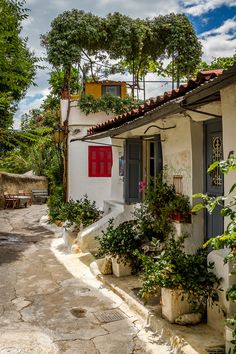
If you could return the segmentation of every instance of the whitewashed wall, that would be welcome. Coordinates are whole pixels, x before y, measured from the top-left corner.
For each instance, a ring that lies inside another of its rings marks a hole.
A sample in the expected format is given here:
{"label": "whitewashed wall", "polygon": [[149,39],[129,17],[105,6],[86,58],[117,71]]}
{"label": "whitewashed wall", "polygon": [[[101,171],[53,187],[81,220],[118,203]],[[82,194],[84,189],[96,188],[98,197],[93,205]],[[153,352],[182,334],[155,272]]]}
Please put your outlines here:
{"label": "whitewashed wall", "polygon": [[[234,156],[236,156],[236,84],[232,84],[226,88],[221,91],[222,116],[223,120],[223,146],[224,158],[226,159],[231,151]],[[234,171],[225,176],[224,183],[225,193],[227,193],[232,185],[232,184],[236,182],[236,171]]]}
{"label": "whitewashed wall", "polygon": [[[68,135],[68,199],[72,199],[76,200],[82,198],[86,193],[89,199],[95,201],[98,207],[103,208],[104,200],[111,200],[111,177],[88,177],[88,146],[102,146],[93,141],[90,142],[78,141],[71,142],[71,139],[80,139],[86,135],[88,128],[102,122],[106,121],[110,116],[103,112],[85,115],[79,108],[76,100],[71,103],[71,108],[68,123],[69,134]],[[68,100],[61,100],[61,106],[62,122],[64,122],[67,116]],[[111,145],[111,139],[108,138],[97,140],[100,143]]]}
{"label": "whitewashed wall", "polygon": [[[110,200],[111,196],[111,177],[88,177],[88,146],[96,146],[96,142],[91,142],[91,143],[80,141],[69,143],[68,156],[68,198],[76,200],[82,198],[86,193],[90,200],[94,200],[99,208],[103,208],[104,200]],[[107,144],[111,144],[111,139],[109,138],[99,140],[99,142]]]}

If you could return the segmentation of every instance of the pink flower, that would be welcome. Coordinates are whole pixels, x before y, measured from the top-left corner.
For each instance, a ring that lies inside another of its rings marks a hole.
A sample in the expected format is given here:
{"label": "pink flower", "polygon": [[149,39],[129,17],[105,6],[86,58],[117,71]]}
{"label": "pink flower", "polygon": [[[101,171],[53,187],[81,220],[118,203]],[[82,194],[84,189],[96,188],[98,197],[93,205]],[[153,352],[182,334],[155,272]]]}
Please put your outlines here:
{"label": "pink flower", "polygon": [[143,181],[139,181],[139,192],[143,192],[146,188],[147,187],[147,183],[144,179]]}

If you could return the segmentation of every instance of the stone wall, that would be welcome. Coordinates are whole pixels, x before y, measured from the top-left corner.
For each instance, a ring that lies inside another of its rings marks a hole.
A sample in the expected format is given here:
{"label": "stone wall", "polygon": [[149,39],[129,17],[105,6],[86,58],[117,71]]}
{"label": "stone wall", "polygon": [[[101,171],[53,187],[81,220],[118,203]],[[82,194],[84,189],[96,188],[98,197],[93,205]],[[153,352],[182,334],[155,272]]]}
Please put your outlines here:
{"label": "stone wall", "polygon": [[38,176],[28,176],[17,174],[13,174],[0,172],[0,208],[3,208],[4,204],[4,192],[7,192],[11,194],[18,194],[20,190],[24,190],[23,191],[28,194],[31,194],[33,188],[34,189],[48,189],[48,181],[46,177]]}

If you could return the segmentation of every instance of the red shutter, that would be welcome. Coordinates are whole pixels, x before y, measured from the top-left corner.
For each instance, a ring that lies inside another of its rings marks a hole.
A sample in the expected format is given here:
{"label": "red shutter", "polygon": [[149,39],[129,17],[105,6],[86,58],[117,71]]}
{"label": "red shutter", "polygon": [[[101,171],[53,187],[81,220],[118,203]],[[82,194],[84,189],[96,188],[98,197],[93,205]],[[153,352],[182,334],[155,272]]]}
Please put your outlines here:
{"label": "red shutter", "polygon": [[88,173],[89,177],[111,177],[112,159],[112,147],[110,146],[89,146],[88,149]]}

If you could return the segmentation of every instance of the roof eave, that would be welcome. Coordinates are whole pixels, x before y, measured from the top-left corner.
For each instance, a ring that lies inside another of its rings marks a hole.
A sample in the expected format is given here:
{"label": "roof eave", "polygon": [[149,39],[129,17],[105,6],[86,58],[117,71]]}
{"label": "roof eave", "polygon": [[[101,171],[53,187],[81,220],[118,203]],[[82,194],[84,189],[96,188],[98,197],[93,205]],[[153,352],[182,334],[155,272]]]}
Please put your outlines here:
{"label": "roof eave", "polygon": [[107,130],[106,131],[90,135],[87,135],[81,139],[83,140],[95,140],[107,137],[114,137],[119,135],[130,130],[135,129],[149,123],[161,118],[184,111],[184,109],[180,105],[180,101],[182,103],[183,97],[168,102],[156,108],[151,111],[145,113],[141,116],[129,122],[127,122],[118,127]]}

